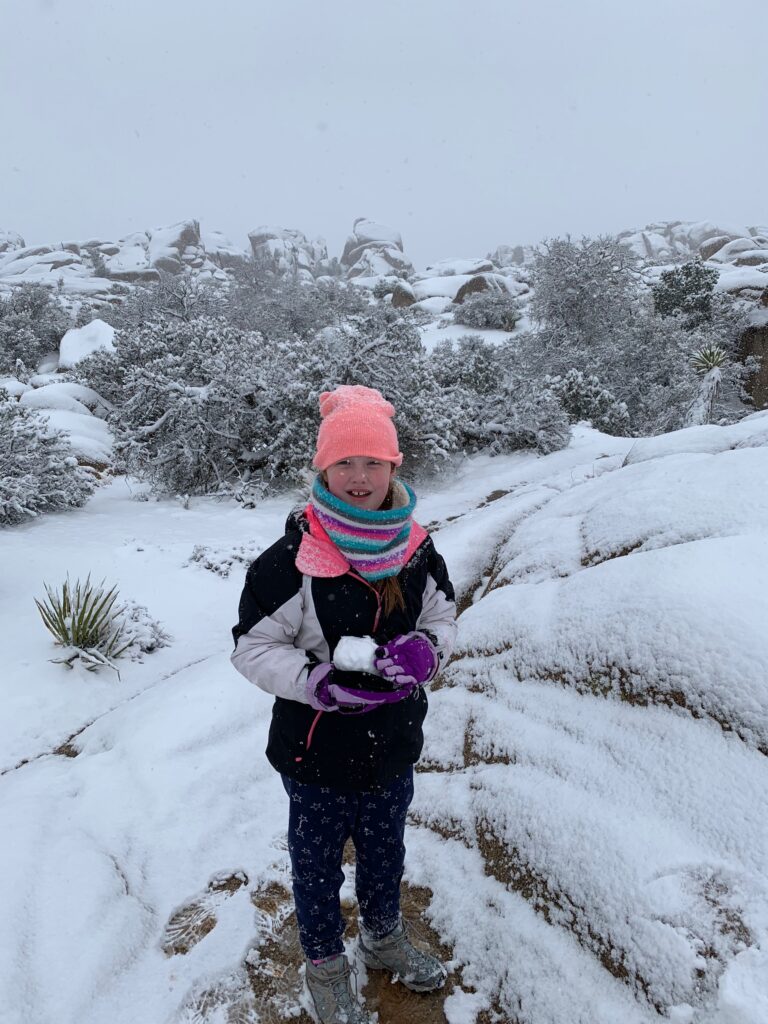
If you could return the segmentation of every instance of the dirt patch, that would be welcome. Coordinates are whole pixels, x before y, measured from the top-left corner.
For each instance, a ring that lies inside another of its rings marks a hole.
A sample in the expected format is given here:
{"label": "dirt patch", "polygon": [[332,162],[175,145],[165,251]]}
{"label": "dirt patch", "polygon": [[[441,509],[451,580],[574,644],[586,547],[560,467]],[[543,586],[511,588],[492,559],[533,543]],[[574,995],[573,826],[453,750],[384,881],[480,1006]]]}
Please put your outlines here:
{"label": "dirt patch", "polygon": [[478,507],[481,508],[485,507],[489,504],[511,493],[511,489],[504,490],[498,489],[491,492]]}
{"label": "dirt patch", "polygon": [[76,758],[80,752],[77,748],[73,746],[70,742],[66,741],[53,751],[53,755],[63,756],[69,758]]}
{"label": "dirt patch", "polygon": [[[304,961],[290,895],[283,889],[284,898],[277,910],[277,920],[260,945],[249,953],[245,965],[260,1020],[266,1024],[277,1024],[289,1019],[300,1024],[311,1024],[312,1019],[305,1008],[308,997],[305,992],[302,966]],[[389,973],[368,971],[368,980],[361,993],[370,1012],[378,1011],[380,1024],[446,1024],[443,1008],[444,999],[455,987],[456,979],[449,977],[445,987],[437,993],[417,994],[392,981]],[[402,912],[409,924],[409,934],[415,944],[431,950],[445,960],[451,959],[451,950],[441,944],[437,935],[426,922],[423,915],[431,899],[431,893],[427,888],[411,887],[404,883],[402,889]],[[355,907],[346,900],[341,907],[347,921],[346,939],[352,939],[358,934]]]}
{"label": "dirt patch", "polygon": [[193,897],[173,913],[166,924],[160,944],[166,956],[185,955],[214,929],[217,923],[216,911],[220,903],[248,883],[248,879],[244,872],[223,872],[212,879],[206,891]]}

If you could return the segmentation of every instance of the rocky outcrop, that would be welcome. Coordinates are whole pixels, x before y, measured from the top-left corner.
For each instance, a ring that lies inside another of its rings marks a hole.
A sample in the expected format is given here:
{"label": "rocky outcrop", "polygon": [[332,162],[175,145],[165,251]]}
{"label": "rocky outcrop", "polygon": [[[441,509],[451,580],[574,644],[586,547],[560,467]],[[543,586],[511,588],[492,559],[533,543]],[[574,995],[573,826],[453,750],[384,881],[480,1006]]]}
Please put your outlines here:
{"label": "rocky outcrop", "polygon": [[299,230],[263,226],[251,231],[248,235],[254,260],[269,262],[278,273],[295,276],[300,281],[311,282],[324,271],[322,265],[328,261],[327,247],[323,239],[311,241]]}
{"label": "rocky outcrop", "polygon": [[405,281],[398,281],[394,287],[391,296],[391,303],[394,308],[404,308],[413,305],[417,300],[413,288]]}
{"label": "rocky outcrop", "polygon": [[694,222],[673,221],[653,223],[640,230],[623,231],[617,236],[619,241],[628,247],[642,259],[657,262],[684,260],[698,256],[706,260],[721,252],[724,247],[737,240],[744,241],[747,249],[759,249],[768,243],[768,228],[756,226],[724,225],[706,221]]}
{"label": "rocky outcrop", "polygon": [[742,359],[752,356],[760,361],[760,365],[757,371],[747,383],[746,388],[753,400],[756,409],[768,409],[768,323],[750,325],[742,336],[740,354]]}
{"label": "rocky outcrop", "polygon": [[414,269],[412,263],[404,254],[401,235],[395,230],[364,218],[358,218],[354,223],[352,233],[346,241],[340,262],[349,279],[373,279],[384,276],[394,276],[403,277],[411,275]]}
{"label": "rocky outcrop", "polygon": [[0,254],[23,248],[24,248],[24,240],[21,235],[15,232],[0,229]]}
{"label": "rocky outcrop", "polygon": [[200,278],[223,281],[227,279],[224,268],[246,260],[246,253],[236,249],[220,233],[211,232],[204,241],[197,220],[188,220],[171,226],[135,232],[115,242],[98,239],[67,241],[53,245],[25,246],[21,235],[6,231],[0,232],[0,289],[26,283],[40,283],[60,288],[64,296],[110,299],[115,283],[128,284],[157,280],[162,272],[174,274],[191,273]]}

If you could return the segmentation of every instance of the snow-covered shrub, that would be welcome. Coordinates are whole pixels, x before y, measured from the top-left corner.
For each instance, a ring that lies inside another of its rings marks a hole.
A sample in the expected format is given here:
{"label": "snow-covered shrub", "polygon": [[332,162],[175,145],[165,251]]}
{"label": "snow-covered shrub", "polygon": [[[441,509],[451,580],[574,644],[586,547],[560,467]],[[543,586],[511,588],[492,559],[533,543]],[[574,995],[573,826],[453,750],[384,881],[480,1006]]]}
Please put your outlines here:
{"label": "snow-covered shrub", "polygon": [[570,434],[567,416],[547,385],[536,373],[521,372],[515,344],[493,345],[476,335],[469,335],[458,339],[440,342],[433,351],[434,374],[441,390],[441,401],[451,413],[453,430],[458,434],[458,447],[467,453],[484,450],[492,454],[500,454],[522,448],[532,448],[546,454],[568,444]]}
{"label": "snow-covered shrub", "polygon": [[0,526],[13,525],[47,512],[82,506],[95,488],[95,479],[88,470],[79,466],[72,454],[63,434],[51,430],[43,416],[20,405],[0,389]]}
{"label": "snow-covered shrub", "polygon": [[50,289],[38,284],[24,284],[14,289],[6,298],[0,297],[0,372],[13,372],[19,359],[27,368],[34,369],[41,358],[48,353],[57,350],[60,340],[70,325],[66,315]]}
{"label": "snow-covered shrub", "polygon": [[545,378],[545,382],[560,403],[571,422],[590,421],[595,428],[609,434],[624,435],[629,431],[629,416],[625,402],[618,400],[601,382],[596,376],[586,374],[579,370],[571,369],[563,376]]}
{"label": "snow-covered shrub", "polygon": [[497,329],[512,332],[521,317],[520,311],[513,297],[504,291],[489,290],[470,295],[454,310],[454,321],[459,324],[475,328]]}
{"label": "snow-covered shrub", "polygon": [[63,656],[52,660],[72,668],[76,660],[88,670],[93,671],[102,666],[114,667],[113,660],[125,653],[129,644],[125,638],[123,625],[114,607],[118,594],[116,587],[105,590],[104,581],[98,585],[92,583],[89,575],[83,583],[77,579],[73,586],[68,577],[59,589],[45,583],[46,600],[34,599],[44,624],[54,638],[55,643],[65,649]]}
{"label": "snow-covered shrub", "polygon": [[141,661],[144,654],[151,653],[170,644],[172,638],[149,612],[146,607],[130,599],[125,599],[116,612],[116,620],[121,629],[125,655],[135,661]]}
{"label": "snow-covered shrub", "polygon": [[652,289],[654,308],[661,317],[682,316],[687,327],[693,328],[712,320],[714,289],[719,277],[717,269],[705,267],[700,259],[695,259],[662,273],[659,282]]}
{"label": "snow-covered shrub", "polygon": [[332,357],[333,384],[358,383],[377,388],[394,404],[397,414],[395,419],[401,448],[409,464],[428,471],[436,469],[461,447],[455,409],[451,406],[436,375],[434,362],[424,350],[418,330],[400,311],[387,306],[372,306],[362,315],[350,317],[340,330],[325,333],[335,340]]}
{"label": "snow-covered shrub", "polygon": [[458,444],[461,449],[470,452],[486,447],[494,439],[479,427],[487,418],[488,408],[501,386],[501,375],[497,348],[478,335],[468,335],[455,340],[447,339],[438,343],[431,353],[431,363],[434,375],[441,391],[441,403],[450,410],[455,426],[459,433]]}
{"label": "snow-covered shrub", "polygon": [[532,282],[535,289],[530,308],[533,319],[537,321],[550,342],[557,343],[564,338],[594,347],[604,342],[617,328],[630,321],[639,286],[636,256],[611,237],[600,237],[595,239],[583,238],[578,244],[569,238],[557,238],[544,242],[532,264]]}
{"label": "snow-covered shrub", "polygon": [[513,378],[507,380],[500,394],[488,411],[488,418],[478,426],[491,437],[490,454],[500,454],[522,449],[531,449],[543,454],[548,454],[566,447],[570,440],[570,428],[568,418],[559,402],[549,390],[542,389],[528,381]]}
{"label": "snow-covered shrub", "polygon": [[233,273],[235,283],[226,296],[226,317],[239,328],[259,333],[270,342],[291,335],[307,338],[325,327],[341,324],[348,316],[366,312],[370,301],[361,290],[333,280],[322,283],[307,284],[275,274],[266,273],[260,262],[253,262],[236,269]]}
{"label": "snow-covered shrub", "polygon": [[227,579],[234,568],[246,567],[254,561],[263,550],[262,546],[250,544],[252,545],[239,545],[231,547],[212,547],[205,545],[195,545],[187,564],[195,563],[212,572]]}
{"label": "snow-covered shrub", "polygon": [[203,317],[222,315],[224,299],[221,289],[209,281],[200,279],[189,274],[175,275],[161,271],[158,281],[136,286],[120,304],[99,312],[100,316],[116,328],[136,328],[147,322],[161,317],[188,322]]}
{"label": "snow-covered shrub", "polygon": [[237,476],[242,454],[254,440],[252,430],[259,418],[245,397],[254,390],[248,374],[260,339],[232,329],[222,318],[204,317],[189,321],[163,316],[146,323],[136,330],[122,329],[115,335],[115,352],[98,352],[78,365],[78,376],[115,405],[111,420],[115,431],[117,456],[123,467],[150,482],[158,493],[203,493],[221,488]]}

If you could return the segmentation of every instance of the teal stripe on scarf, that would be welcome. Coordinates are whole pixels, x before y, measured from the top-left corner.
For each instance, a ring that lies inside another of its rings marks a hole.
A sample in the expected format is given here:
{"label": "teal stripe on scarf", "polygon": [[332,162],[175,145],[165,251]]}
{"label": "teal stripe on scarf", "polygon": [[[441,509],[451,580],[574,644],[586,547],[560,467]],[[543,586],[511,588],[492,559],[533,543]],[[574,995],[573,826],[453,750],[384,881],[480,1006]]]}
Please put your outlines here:
{"label": "teal stripe on scarf", "polygon": [[[321,516],[321,522],[329,536],[356,572],[365,579],[374,580],[397,575],[405,562],[416,497],[412,489],[400,480],[398,484],[405,489],[409,499],[407,504],[399,508],[383,510],[368,510],[358,508],[329,493],[318,474],[313,486],[310,503]],[[379,541],[375,538],[360,538],[350,529],[351,525],[376,533],[379,527],[383,535]],[[364,568],[375,558],[376,569]],[[392,528],[402,526],[395,537],[391,536]]]}

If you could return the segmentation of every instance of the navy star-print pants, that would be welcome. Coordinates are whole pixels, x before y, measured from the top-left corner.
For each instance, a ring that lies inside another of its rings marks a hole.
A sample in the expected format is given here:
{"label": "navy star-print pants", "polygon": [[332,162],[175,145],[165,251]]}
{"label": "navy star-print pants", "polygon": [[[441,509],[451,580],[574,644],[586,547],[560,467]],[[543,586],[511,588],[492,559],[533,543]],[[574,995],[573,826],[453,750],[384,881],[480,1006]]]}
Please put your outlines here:
{"label": "navy star-print pants", "polygon": [[367,931],[375,937],[383,937],[398,924],[400,911],[400,889],[405,855],[404,834],[407,810],[413,797],[413,768],[409,768],[386,788],[374,791],[346,792],[296,781],[282,775],[283,784],[290,799],[288,846],[292,867],[293,889],[300,941],[306,957],[315,960],[342,953],[344,925],[341,913],[339,893],[344,877],[341,865],[345,841],[351,836],[356,850],[355,887],[361,919]]}

